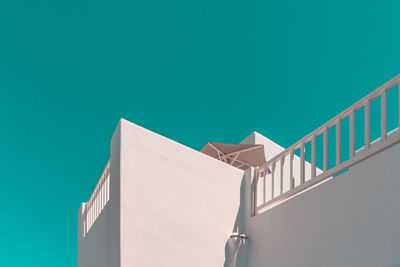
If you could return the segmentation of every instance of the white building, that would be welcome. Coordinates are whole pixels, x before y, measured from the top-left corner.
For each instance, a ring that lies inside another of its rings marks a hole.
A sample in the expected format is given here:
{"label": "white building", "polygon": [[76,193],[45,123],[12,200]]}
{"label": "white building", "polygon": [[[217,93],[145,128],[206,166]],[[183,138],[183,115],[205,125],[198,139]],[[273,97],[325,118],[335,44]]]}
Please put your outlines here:
{"label": "white building", "polygon": [[[78,216],[78,267],[168,267],[219,267],[302,266],[306,267],[371,266],[400,267],[400,176],[399,87],[400,75],[391,80],[286,150],[255,131],[244,140],[242,144],[263,144],[267,162],[255,168],[250,167],[245,170],[230,165],[235,158],[223,162],[138,126],[125,120],[121,119],[111,140],[110,159],[88,202],[82,203]],[[364,124],[362,135],[355,134],[355,115],[362,111]],[[378,111],[380,119],[380,125],[371,125],[371,116],[376,116]],[[371,138],[372,127],[379,127],[380,138]],[[387,103],[397,103],[396,112],[387,112]],[[387,123],[393,117],[398,121],[392,130]],[[380,102],[380,110],[370,109],[373,101]],[[362,136],[364,145],[358,149],[354,144]],[[320,171],[316,166],[320,158],[322,163]],[[336,138],[327,138],[332,130]],[[327,161],[333,155],[335,160]]]}

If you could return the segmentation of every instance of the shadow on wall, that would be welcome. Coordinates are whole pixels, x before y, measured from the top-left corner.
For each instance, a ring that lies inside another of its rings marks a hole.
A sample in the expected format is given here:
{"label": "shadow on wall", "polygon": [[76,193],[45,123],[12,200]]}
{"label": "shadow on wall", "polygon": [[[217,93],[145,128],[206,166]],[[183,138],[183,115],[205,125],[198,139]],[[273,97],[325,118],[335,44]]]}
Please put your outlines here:
{"label": "shadow on wall", "polygon": [[[225,260],[224,267],[243,267],[247,266],[248,260],[248,246],[249,240],[244,238],[236,237],[232,237],[227,240],[225,247]],[[249,167],[244,173],[240,188],[240,204],[234,225],[232,233],[242,234],[246,235],[245,230],[245,219],[250,208],[248,206],[248,202],[246,202],[246,196],[245,192],[247,183],[249,183],[251,179],[251,170]]]}

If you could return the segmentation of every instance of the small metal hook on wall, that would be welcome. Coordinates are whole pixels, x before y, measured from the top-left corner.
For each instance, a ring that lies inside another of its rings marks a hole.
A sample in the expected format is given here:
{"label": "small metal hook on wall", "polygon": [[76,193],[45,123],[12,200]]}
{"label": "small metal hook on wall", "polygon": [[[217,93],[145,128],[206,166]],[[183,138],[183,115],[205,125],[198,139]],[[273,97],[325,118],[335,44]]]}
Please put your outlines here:
{"label": "small metal hook on wall", "polygon": [[248,239],[248,237],[246,235],[237,233],[232,233],[234,234],[231,234],[230,238],[237,238],[238,237],[244,239]]}

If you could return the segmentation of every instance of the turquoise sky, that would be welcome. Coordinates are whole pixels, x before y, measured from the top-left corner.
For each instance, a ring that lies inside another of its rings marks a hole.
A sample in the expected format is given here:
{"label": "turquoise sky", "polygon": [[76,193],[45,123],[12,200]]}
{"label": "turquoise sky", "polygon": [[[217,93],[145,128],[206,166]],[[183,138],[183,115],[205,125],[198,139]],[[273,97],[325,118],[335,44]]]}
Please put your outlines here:
{"label": "turquoise sky", "polygon": [[109,146],[112,133],[121,117],[196,149],[200,149],[207,141],[236,143],[255,130],[284,146],[289,146],[380,85],[400,72],[400,1],[291,1],[287,0],[271,1],[204,0],[180,1],[106,1],[100,0],[36,1],[0,1],[0,159],[1,175],[0,266],[76,266],[76,223],[79,204],[88,199],[109,157]]}

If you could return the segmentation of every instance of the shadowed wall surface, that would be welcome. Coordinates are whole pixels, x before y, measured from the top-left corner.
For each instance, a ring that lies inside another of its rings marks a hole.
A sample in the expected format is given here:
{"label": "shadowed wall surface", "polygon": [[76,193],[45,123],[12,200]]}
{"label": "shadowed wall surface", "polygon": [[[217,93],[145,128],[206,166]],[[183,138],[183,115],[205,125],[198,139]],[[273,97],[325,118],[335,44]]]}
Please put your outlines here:
{"label": "shadowed wall surface", "polygon": [[379,266],[391,267],[400,265],[400,257],[398,250],[400,243],[400,232],[399,228],[400,218],[398,211],[400,181],[398,177],[398,161],[400,154],[400,145],[396,145],[355,166],[346,172],[290,199],[254,217],[250,217],[250,208],[251,176],[246,177],[246,184],[243,196],[247,202],[243,214],[247,215],[242,227],[249,237],[249,241],[242,249],[242,258],[249,259],[245,265],[238,264],[237,267],[275,266],[280,267],[298,266],[302,267],[315,266],[333,267],[338,266],[370,267]]}
{"label": "shadowed wall surface", "polygon": [[381,3],[374,1],[252,1],[104,1],[26,1],[0,1],[0,150],[2,219],[0,225],[2,240],[0,266],[55,266],[74,266],[76,262],[76,213],[81,201],[87,201],[109,157],[110,140],[118,121],[122,117],[198,150],[208,141],[237,143],[254,130],[287,147],[398,73],[400,58],[398,51],[400,36],[397,12],[400,2],[392,0]]}

